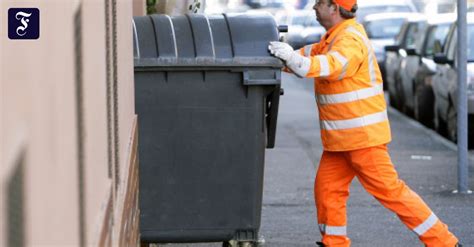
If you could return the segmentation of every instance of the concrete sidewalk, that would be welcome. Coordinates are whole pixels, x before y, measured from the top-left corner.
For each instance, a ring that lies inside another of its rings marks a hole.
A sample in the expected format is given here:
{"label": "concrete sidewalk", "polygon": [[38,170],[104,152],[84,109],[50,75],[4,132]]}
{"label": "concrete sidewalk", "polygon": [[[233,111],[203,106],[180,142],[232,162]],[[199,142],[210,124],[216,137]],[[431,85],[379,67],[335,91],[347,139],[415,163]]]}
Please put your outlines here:
{"label": "concrete sidewalk", "polygon": [[[266,246],[315,246],[314,242],[320,239],[316,220],[313,195],[314,177],[322,151],[312,81],[300,79],[284,73],[283,80],[285,95],[281,98],[277,133],[276,148],[266,152],[265,182],[261,233],[266,241]],[[393,140],[389,146],[390,154],[401,179],[423,198],[440,219],[444,221],[465,246],[474,246],[474,195],[455,195],[450,192],[456,188],[457,180],[457,154],[450,143],[430,130],[391,109],[388,114],[391,122]],[[352,241],[352,246],[378,246],[422,246],[417,237],[400,222],[396,215],[386,209],[364,190],[358,181],[354,179],[348,204],[348,234]],[[473,160],[470,160],[470,189],[474,188]]]}

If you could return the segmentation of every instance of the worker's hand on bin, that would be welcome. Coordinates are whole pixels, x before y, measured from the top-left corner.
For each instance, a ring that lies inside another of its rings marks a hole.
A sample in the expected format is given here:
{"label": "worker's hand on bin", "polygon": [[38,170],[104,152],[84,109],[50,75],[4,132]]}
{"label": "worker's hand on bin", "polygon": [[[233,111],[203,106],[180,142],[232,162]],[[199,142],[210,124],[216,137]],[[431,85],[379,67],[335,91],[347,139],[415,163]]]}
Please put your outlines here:
{"label": "worker's hand on bin", "polygon": [[288,60],[291,58],[293,53],[295,52],[291,46],[286,43],[282,42],[272,41],[269,46],[268,48],[270,52],[270,53],[286,62]]}
{"label": "worker's hand on bin", "polygon": [[301,55],[298,51],[294,51],[291,46],[287,44],[282,42],[272,41],[268,47],[271,54],[285,62],[287,67],[291,70],[297,75],[301,77],[305,77],[308,73],[311,65],[311,60],[308,58]]}

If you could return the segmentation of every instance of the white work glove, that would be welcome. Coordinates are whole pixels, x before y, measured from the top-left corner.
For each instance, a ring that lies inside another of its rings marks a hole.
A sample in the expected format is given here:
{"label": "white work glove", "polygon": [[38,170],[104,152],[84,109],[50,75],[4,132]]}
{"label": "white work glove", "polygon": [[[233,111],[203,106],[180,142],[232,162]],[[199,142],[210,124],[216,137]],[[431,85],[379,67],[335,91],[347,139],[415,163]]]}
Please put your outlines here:
{"label": "white work glove", "polygon": [[308,73],[311,65],[311,60],[308,58],[301,55],[298,51],[294,51],[292,47],[286,43],[274,41],[270,43],[268,48],[271,54],[285,62],[287,67],[291,70],[297,75],[301,77],[305,77]]}

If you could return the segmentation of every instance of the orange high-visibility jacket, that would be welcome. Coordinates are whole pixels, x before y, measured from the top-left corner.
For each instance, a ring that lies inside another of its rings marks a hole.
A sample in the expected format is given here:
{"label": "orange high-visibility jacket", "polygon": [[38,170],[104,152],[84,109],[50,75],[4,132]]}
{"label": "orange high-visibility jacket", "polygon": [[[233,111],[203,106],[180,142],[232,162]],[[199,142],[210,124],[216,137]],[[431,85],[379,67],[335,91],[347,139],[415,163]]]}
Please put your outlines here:
{"label": "orange high-visibility jacket", "polygon": [[319,43],[307,46],[300,49],[301,54],[311,59],[311,65],[307,77],[314,77],[315,94],[319,113],[322,143],[326,151],[343,151],[354,150],[389,143],[391,139],[390,129],[383,89],[381,75],[373,49],[363,27],[353,19],[349,19],[342,22],[329,30]]}

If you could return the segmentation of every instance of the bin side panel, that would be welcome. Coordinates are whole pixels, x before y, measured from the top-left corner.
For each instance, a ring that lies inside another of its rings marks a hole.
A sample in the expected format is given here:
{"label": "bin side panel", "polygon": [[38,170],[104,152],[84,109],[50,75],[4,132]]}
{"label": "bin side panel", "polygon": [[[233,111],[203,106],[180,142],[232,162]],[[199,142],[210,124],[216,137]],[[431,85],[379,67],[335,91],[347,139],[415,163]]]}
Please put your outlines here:
{"label": "bin side panel", "polygon": [[[264,120],[264,90],[260,87],[249,87],[242,85],[242,73],[233,73],[226,71],[184,71],[179,72],[146,72],[136,73],[136,104],[140,127],[140,187],[141,233],[158,242],[202,241],[227,240],[239,230],[259,230],[260,220],[265,145]],[[207,239],[195,239],[196,230]]]}

